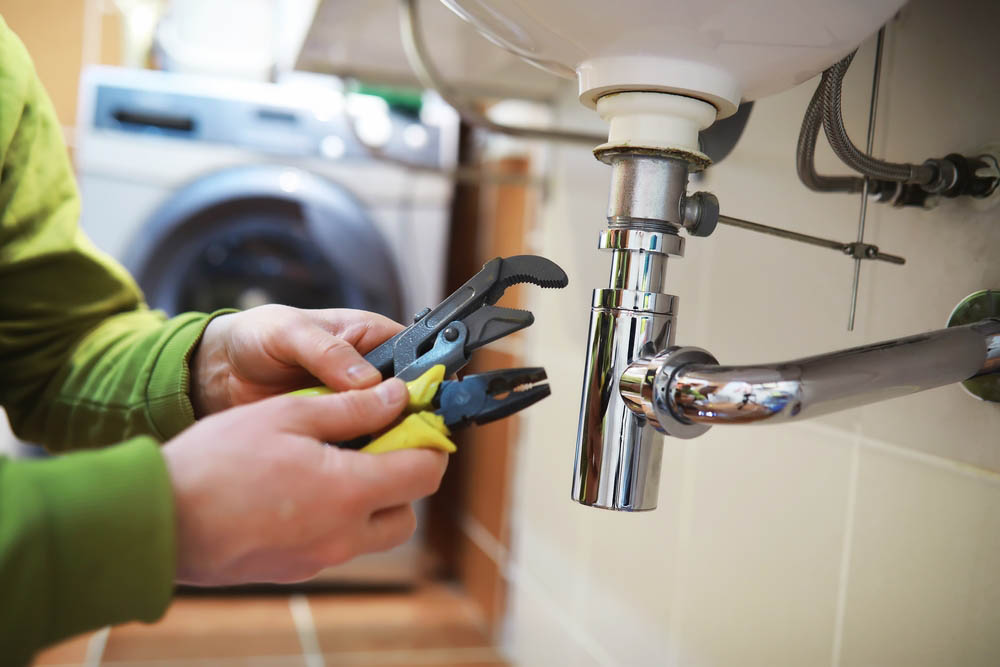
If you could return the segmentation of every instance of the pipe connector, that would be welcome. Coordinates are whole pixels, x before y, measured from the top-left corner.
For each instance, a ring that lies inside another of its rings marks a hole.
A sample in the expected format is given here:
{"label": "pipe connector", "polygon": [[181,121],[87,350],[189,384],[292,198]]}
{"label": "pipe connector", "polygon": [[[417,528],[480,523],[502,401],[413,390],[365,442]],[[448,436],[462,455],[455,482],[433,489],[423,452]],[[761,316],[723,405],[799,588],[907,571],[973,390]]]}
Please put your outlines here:
{"label": "pipe connector", "polygon": [[939,159],[928,160],[922,165],[934,171],[934,178],[923,187],[927,192],[950,198],[969,196],[976,198],[984,198],[992,194],[998,183],[996,157],[991,155],[982,155],[975,157],[968,157],[954,153]]}
{"label": "pipe connector", "polygon": [[630,91],[604,95],[597,100],[596,108],[601,117],[609,123],[609,136],[607,142],[594,150],[599,159],[602,153],[612,150],[646,150],[683,159],[698,171],[712,162],[700,149],[699,132],[710,126],[717,118],[717,109],[707,102],[687,96],[661,92]]}
{"label": "pipe connector", "polygon": [[711,425],[693,423],[674,407],[675,399],[671,392],[671,388],[679,371],[689,364],[718,365],[718,360],[704,349],[693,347],[671,347],[652,358],[639,358],[626,368],[619,381],[619,390],[626,405],[636,413],[646,418],[657,431],[676,438],[689,439],[703,435]]}

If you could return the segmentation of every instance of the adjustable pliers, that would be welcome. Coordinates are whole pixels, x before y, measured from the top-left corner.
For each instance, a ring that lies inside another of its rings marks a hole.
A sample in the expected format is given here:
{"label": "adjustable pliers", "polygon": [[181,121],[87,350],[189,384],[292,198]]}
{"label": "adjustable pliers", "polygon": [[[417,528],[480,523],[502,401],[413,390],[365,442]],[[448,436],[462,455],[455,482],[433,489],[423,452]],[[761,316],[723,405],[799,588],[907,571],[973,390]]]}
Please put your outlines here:
{"label": "adjustable pliers", "polygon": [[[339,445],[371,452],[430,445],[449,452],[456,449],[447,437],[451,428],[471,423],[482,424],[511,415],[549,395],[549,385],[534,385],[546,378],[543,368],[508,369],[468,376],[461,380],[446,380],[468,363],[474,350],[532,324],[534,320],[531,312],[494,306],[507,288],[515,284],[530,283],[545,288],[561,288],[568,284],[567,275],[554,262],[539,256],[523,255],[491,260],[473,277],[436,307],[426,309],[414,316],[414,323],[370,352],[365,358],[379,370],[384,378],[395,376],[407,381],[411,398],[408,417],[373,441],[369,436]],[[322,393],[322,387],[295,393]]]}
{"label": "adjustable pliers", "polygon": [[569,284],[565,272],[551,260],[535,255],[521,255],[507,258],[495,258],[484,265],[483,269],[437,306],[420,312],[414,318],[414,323],[367,354],[365,358],[381,372],[384,378],[395,376],[407,381],[415,379],[435,365],[443,364],[449,377],[468,363],[474,350],[532,324],[534,320],[531,312],[494,306],[508,287],[525,282],[545,288],[561,288]]}

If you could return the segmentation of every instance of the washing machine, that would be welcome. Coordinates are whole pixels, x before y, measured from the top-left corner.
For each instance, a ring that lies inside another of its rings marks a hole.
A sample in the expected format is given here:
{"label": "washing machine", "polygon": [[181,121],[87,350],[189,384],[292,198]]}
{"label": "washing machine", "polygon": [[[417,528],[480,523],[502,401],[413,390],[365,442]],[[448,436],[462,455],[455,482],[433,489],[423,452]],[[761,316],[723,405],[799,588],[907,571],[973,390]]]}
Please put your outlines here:
{"label": "washing machine", "polygon": [[[139,282],[151,306],[172,313],[232,306],[242,308],[273,302],[304,307],[347,307],[376,311],[400,320],[441,299],[453,183],[438,171],[453,167],[457,148],[457,118],[441,105],[418,111],[393,109],[380,97],[347,94],[322,83],[265,84],[123,68],[94,67],[82,76],[75,155],[82,200],[82,228],[97,245],[124,263]],[[387,158],[374,160],[372,150]]]}
{"label": "washing machine", "polygon": [[[82,200],[81,226],[95,244],[119,260],[132,272],[151,306],[169,313],[279,303],[307,308],[347,307],[375,311],[403,321],[442,298],[453,183],[444,174],[456,162],[458,118],[445,106],[397,109],[378,97],[347,94],[324,82],[273,84],[214,79],[160,72],[97,67],[88,69],[82,78],[74,156]],[[419,532],[409,544],[388,552],[367,556],[325,574],[323,580],[400,584],[419,576],[423,540]]]}

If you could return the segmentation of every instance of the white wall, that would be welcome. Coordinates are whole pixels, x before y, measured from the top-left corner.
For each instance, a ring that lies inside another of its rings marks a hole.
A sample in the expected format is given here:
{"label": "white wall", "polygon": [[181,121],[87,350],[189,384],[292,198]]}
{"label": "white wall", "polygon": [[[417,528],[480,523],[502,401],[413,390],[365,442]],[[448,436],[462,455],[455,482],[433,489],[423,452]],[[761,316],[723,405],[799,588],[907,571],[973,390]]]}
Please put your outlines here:
{"label": "white wall", "polygon": [[[610,173],[583,149],[563,146],[554,151],[554,184],[536,239],[536,250],[562,264],[572,280],[566,291],[532,291],[536,318],[526,359],[547,366],[554,392],[541,409],[527,411],[522,423],[514,511],[514,546],[506,565],[512,593],[505,641],[512,658],[525,665],[840,666],[1000,665],[1000,407],[973,401],[956,385],[798,425],[716,428],[697,440],[666,442],[658,510],[629,515],[584,508],[568,500],[590,291],[606,285],[609,257],[596,249],[596,232],[602,228]],[[687,257],[671,262],[666,290],[681,297],[677,342],[705,347],[725,363],[779,360],[939,328],[962,296],[984,287],[1000,287],[1000,210],[980,214],[962,202],[949,202],[930,212],[869,207],[868,241],[908,258],[905,267],[865,263],[856,332],[845,332],[853,263],[836,253],[723,227],[710,239],[689,239]],[[1000,137],[1000,51],[995,38],[1000,4],[986,1],[951,3],[916,0],[889,28],[875,152],[894,159],[918,160],[973,148]],[[857,196],[812,194],[799,184],[794,170],[795,141],[815,81],[758,103],[737,150],[693,187],[713,190],[731,215],[847,241],[854,239],[859,204]],[[849,129],[863,143],[873,49],[867,44],[851,69],[845,92]],[[562,111],[564,126],[599,125],[567,95]],[[843,171],[824,145],[819,167],[825,172]]]}

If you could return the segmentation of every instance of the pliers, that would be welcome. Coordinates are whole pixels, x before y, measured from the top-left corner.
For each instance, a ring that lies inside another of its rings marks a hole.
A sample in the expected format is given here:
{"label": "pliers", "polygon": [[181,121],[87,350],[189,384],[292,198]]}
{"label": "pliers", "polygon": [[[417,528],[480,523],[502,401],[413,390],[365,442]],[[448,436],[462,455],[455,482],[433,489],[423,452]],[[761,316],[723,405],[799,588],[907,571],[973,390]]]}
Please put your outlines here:
{"label": "pliers", "polygon": [[562,288],[568,284],[567,275],[557,264],[543,257],[531,255],[521,255],[507,258],[495,258],[484,265],[483,269],[433,309],[428,308],[415,315],[414,323],[367,354],[365,358],[379,370],[384,378],[395,376],[407,381],[415,379],[437,364],[445,365],[446,377],[451,376],[467,364],[474,350],[532,324],[534,320],[531,312],[494,306],[509,286],[528,282],[544,288]]}
{"label": "pliers", "polygon": [[[379,370],[384,378],[395,376],[407,381],[411,398],[406,417],[395,426],[375,439],[368,436],[338,445],[373,453],[418,446],[430,446],[450,452],[456,448],[447,437],[451,428],[471,423],[482,424],[511,415],[549,395],[549,385],[535,385],[547,378],[543,368],[508,369],[471,375],[459,380],[446,380],[468,363],[474,350],[532,324],[534,319],[531,312],[494,306],[509,286],[528,282],[544,288],[561,288],[569,284],[565,272],[551,260],[533,255],[521,255],[507,258],[496,258],[486,263],[483,269],[437,306],[423,310],[414,317],[414,323],[367,354],[365,358]],[[329,393],[326,388],[312,388],[292,393],[301,394]]]}
{"label": "pliers", "polygon": [[410,402],[406,410],[407,417],[377,438],[364,437],[339,445],[371,453],[380,453],[419,446],[436,448],[449,453],[457,449],[448,437],[453,429],[472,424],[485,424],[508,416],[537,402],[551,394],[543,368],[528,368],[506,369],[470,375],[458,380],[444,380],[445,366],[440,364],[434,366],[417,379],[407,384],[410,394]]}

